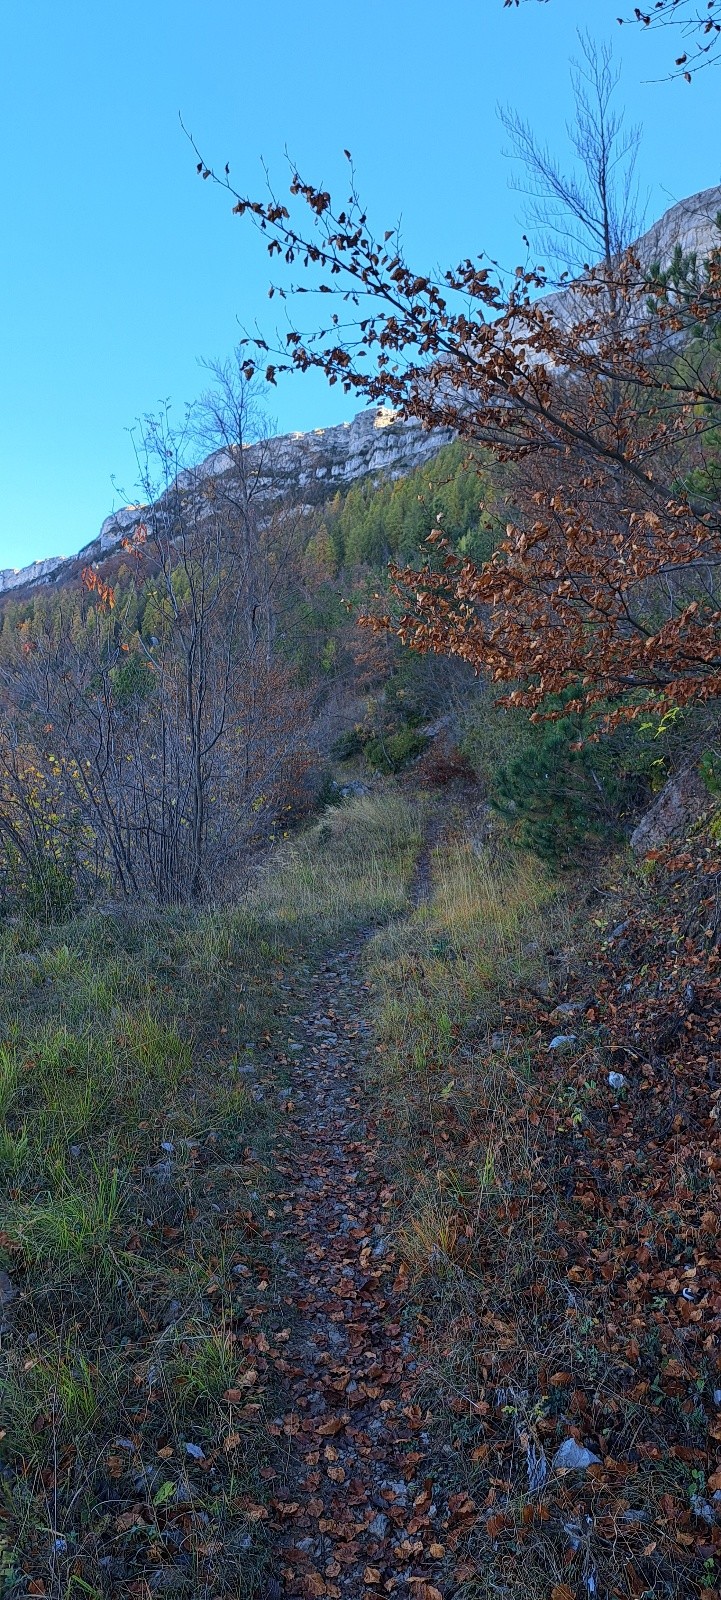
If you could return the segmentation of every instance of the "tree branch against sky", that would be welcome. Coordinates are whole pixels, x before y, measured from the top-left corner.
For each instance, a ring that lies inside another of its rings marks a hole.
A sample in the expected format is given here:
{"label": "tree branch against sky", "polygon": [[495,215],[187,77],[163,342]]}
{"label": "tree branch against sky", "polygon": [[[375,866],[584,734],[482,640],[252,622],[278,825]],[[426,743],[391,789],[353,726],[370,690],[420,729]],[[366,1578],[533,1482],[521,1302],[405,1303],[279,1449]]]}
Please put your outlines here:
{"label": "tree branch against sky", "polygon": [[524,222],[544,257],[566,271],[577,273],[591,260],[612,261],[640,234],[643,220],[635,171],[641,136],[641,125],[626,126],[624,112],[616,103],[620,74],[610,44],[597,42],[585,31],[579,34],[580,58],[570,61],[575,113],[566,128],[571,154],[568,166],[538,136],[529,119],[512,106],[499,106],[499,117],[510,142],[506,154],[522,166],[522,174],[513,178],[513,186],[530,200]]}
{"label": "tree branch against sky", "polygon": [[[682,75],[689,83],[694,72],[721,59],[721,5],[718,0],[660,0],[649,0],[643,7],[634,7],[633,14],[616,18],[620,24],[634,23],[647,30],[666,27],[677,29],[682,47],[671,68],[671,75]],[[510,8],[529,3],[548,4],[550,0],[503,0],[504,8]]]}
{"label": "tree branch against sky", "polygon": [[[472,195],[476,210],[470,236],[511,269],[524,255],[495,109],[497,102],[514,105],[564,162],[563,123],[574,116],[567,71],[579,24],[612,41],[623,67],[629,121],[644,123],[637,178],[651,218],[675,202],[720,180],[716,140],[718,72],[699,72],[692,89],[666,77],[683,44],[678,29],[617,25],[616,15],[632,15],[634,0],[556,0],[504,10],[502,0],[472,0],[458,10],[457,25],[440,28],[433,0],[417,0],[410,29],[407,5],[383,6],[381,50],[373,11],[319,0],[300,15],[291,0],[251,8],[230,0],[210,0],[205,29],[191,0],[125,0],[122,8],[79,3],[89,25],[67,30],[66,7],[10,0],[2,9],[3,58],[10,64],[0,102],[4,205],[12,247],[0,252],[0,298],[14,310],[3,326],[0,398],[0,570],[75,551],[91,539],[115,504],[113,478],[134,493],[130,423],[169,395],[179,407],[196,392],[198,355],[231,351],[239,324],[262,318],[267,284],[262,252],[247,250],[228,271],[226,216],[195,191],[177,111],[209,151],[230,155],[238,187],[252,187],[261,156],[281,176],[284,148],[331,190],[344,189],[341,151],[347,145],[357,159],[364,197],[380,219],[402,217],[410,256],[453,261],[466,249],[461,220]],[[317,375],[304,384],[280,384],[273,401],[281,434],[347,421],[353,409]],[[125,115],[129,82],[134,82],[139,37],[152,94],[145,99],[142,118]],[[392,120],[367,114],[370,82],[376,103],[392,108]],[[238,100],[237,61],[253,62]],[[137,229],[148,216],[154,223],[143,231],[142,271],[137,257]],[[182,221],[182,250],[166,244]],[[37,436],[44,441],[42,471],[37,466]],[[363,56],[363,71],[347,70]],[[68,164],[67,150],[83,152]]]}

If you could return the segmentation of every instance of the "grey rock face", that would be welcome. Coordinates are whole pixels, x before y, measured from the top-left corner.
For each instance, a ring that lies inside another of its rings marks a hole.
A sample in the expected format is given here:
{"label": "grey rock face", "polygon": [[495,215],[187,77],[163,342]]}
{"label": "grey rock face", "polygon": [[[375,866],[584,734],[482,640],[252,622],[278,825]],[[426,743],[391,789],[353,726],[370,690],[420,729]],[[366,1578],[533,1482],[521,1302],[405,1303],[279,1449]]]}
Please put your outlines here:
{"label": "grey rock face", "polygon": [[[391,408],[379,406],[360,413],[351,421],[329,428],[289,434],[247,446],[248,473],[257,480],[257,494],[261,505],[269,508],[287,498],[308,508],[323,502],[356,481],[375,473],[389,480],[404,475],[433,457],[454,436],[450,430],[426,431],[414,418],[403,422]],[[138,504],[123,507],[106,517],[96,538],[79,553],[79,557],[95,561],[112,553],[142,521],[149,507]],[[0,572],[0,591],[43,582],[77,557],[53,557],[21,569]],[[180,474],[179,485],[191,488],[194,481],[201,489],[211,479],[221,480],[235,468],[231,452],[221,449],[208,456],[193,472]]]}
{"label": "grey rock face", "polygon": [[38,560],[21,569],[0,569],[0,593],[27,584],[43,581],[64,564],[66,558],[61,556]]}
{"label": "grey rock face", "polygon": [[[449,430],[425,431],[416,420],[402,421],[388,407],[378,407],[358,414],[351,422],[306,433],[293,433],[247,446],[247,471],[257,482],[257,496],[268,507],[288,497],[309,507],[327,500],[335,491],[374,473],[387,478],[400,477],[431,458],[453,436]],[[102,554],[110,551],[143,520],[143,506],[129,506],[105,519],[99,537]],[[201,486],[209,479],[221,480],[235,468],[231,452],[222,449],[210,455],[197,469],[196,480]],[[191,474],[183,474],[180,481],[187,477],[190,486]]]}
{"label": "grey rock face", "polygon": [[721,210],[721,186],[714,186],[676,203],[640,238],[635,248],[640,259],[650,264],[658,260],[662,265],[670,259],[677,243],[685,254],[696,253],[701,260],[721,244],[721,237],[715,221]]}
{"label": "grey rock face", "polygon": [[[702,261],[715,249],[721,247],[721,235],[716,220],[721,212],[721,186],[715,186],[676,203],[633,244],[633,252],[646,270],[658,263],[663,268],[670,263],[677,245],[685,255],[695,254]],[[572,283],[566,288],[544,296],[542,303],[560,325],[570,326],[589,315],[589,303],[585,297],[578,294]]]}
{"label": "grey rock face", "polygon": [[630,845],[635,854],[642,855],[665,844],[673,835],[686,826],[690,819],[700,811],[708,798],[707,792],[695,767],[688,767],[668,780],[649,809],[644,815],[630,836]]}

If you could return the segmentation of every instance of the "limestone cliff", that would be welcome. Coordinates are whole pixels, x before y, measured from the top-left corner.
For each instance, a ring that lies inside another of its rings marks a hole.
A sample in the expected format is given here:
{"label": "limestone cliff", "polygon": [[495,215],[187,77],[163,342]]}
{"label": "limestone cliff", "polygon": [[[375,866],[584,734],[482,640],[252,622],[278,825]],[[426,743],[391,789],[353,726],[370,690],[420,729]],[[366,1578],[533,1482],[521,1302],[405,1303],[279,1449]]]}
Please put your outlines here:
{"label": "limestone cliff", "polygon": [[[658,264],[663,268],[671,262],[675,250],[678,245],[686,257],[695,254],[700,262],[721,246],[721,233],[718,223],[721,212],[721,186],[714,186],[677,203],[636,240],[632,248],[644,269],[649,269]],[[567,287],[544,296],[542,302],[560,324],[571,326],[589,315],[589,302],[579,294],[572,282]]]}
{"label": "limestone cliff", "polygon": [[[403,422],[389,408],[380,407],[361,412],[350,422],[312,432],[283,435],[259,445],[248,445],[251,472],[259,471],[259,493],[269,503],[285,498],[297,506],[312,506],[331,498],[337,489],[347,489],[351,483],[376,474],[386,478],[400,477],[431,458],[452,436],[449,431],[439,430],[429,433],[415,420]],[[88,563],[109,555],[143,518],[142,505],[120,508],[105,519],[97,537],[73,557],[53,557],[21,569],[0,571],[0,592],[64,579],[78,562]],[[221,477],[233,466],[228,453],[221,450],[210,455],[197,470],[200,477]]]}
{"label": "limestone cliff", "polygon": [[676,245],[680,245],[684,254],[696,253],[700,261],[721,244],[721,237],[717,223],[721,210],[721,186],[713,186],[674,205],[638,240],[635,249],[641,261],[650,265],[658,261],[662,266],[670,260]]}

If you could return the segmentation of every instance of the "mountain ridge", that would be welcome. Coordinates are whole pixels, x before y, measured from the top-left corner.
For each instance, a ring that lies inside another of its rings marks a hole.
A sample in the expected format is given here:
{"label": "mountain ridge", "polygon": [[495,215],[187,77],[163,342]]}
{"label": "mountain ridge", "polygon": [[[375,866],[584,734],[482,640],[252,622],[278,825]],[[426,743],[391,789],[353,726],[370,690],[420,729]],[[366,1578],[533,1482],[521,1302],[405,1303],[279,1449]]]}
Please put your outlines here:
{"label": "mountain ridge", "polygon": [[[297,503],[299,491],[308,507],[331,497],[334,492],[375,473],[387,479],[404,475],[434,456],[453,436],[451,430],[426,431],[416,419],[403,420],[388,406],[376,406],[359,413],[350,421],[322,429],[284,434],[246,446],[251,471],[259,473],[259,498],[267,504],[284,498],[291,490]],[[74,555],[52,557],[33,562],[24,568],[0,570],[0,594],[60,580],[78,564],[87,565],[112,555],[142,521],[146,507],[139,503],[119,508],[104,520],[97,536]],[[222,449],[213,452],[193,470],[200,478],[221,477],[235,466],[229,451]]]}

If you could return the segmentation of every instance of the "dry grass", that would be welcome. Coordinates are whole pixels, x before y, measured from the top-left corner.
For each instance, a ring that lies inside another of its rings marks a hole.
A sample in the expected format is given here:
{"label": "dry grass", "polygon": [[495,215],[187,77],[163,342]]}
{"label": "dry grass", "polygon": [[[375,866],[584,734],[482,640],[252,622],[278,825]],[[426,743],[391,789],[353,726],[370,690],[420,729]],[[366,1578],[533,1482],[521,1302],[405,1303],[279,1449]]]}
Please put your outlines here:
{"label": "dry grass", "polygon": [[327,940],[354,927],[386,921],[407,907],[408,891],[422,837],[421,809],[390,789],[385,793],[363,796],[340,808],[328,810],[321,819],[295,841],[283,847],[258,884],[255,901],[262,915],[277,919],[279,925],[323,932]]}

